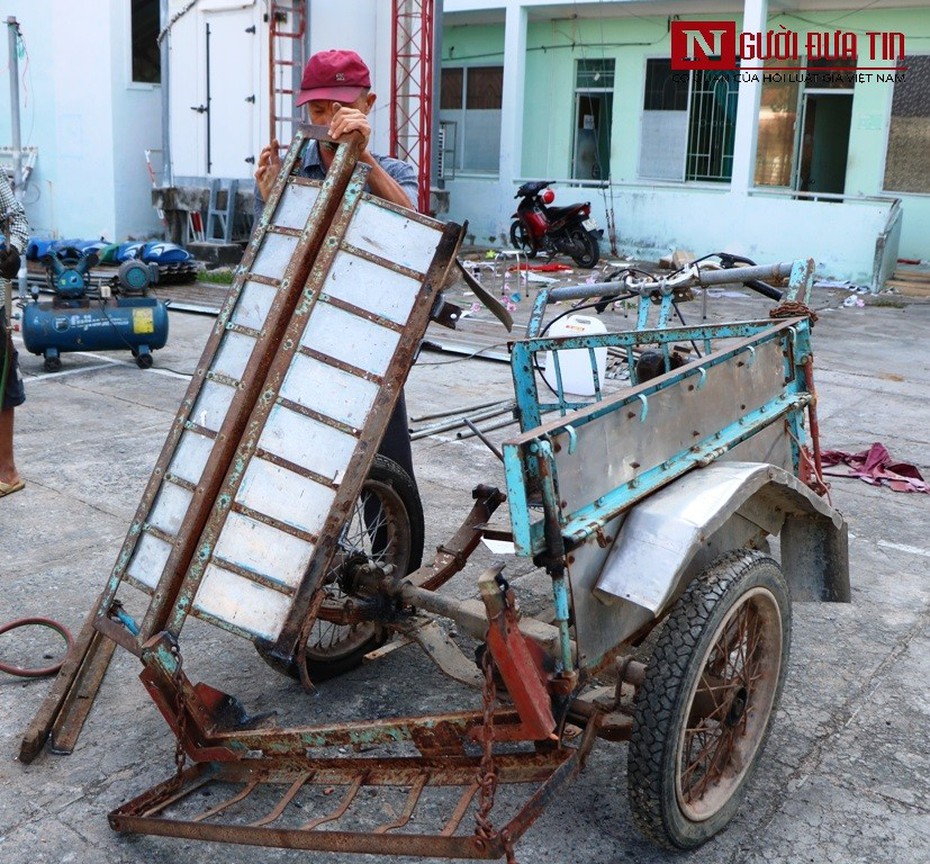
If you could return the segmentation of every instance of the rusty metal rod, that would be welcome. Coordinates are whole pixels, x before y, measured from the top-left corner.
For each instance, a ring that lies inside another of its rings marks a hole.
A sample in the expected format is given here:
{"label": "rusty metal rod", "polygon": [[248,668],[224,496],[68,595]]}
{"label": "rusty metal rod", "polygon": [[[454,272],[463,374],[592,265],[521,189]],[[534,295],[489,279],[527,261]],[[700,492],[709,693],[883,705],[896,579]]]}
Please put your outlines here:
{"label": "rusty metal rod", "polygon": [[[479,640],[484,639],[488,626],[487,613],[483,602],[479,600],[459,600],[431,591],[418,588],[408,582],[404,582],[399,587],[399,596],[403,603],[454,621],[462,631]],[[533,640],[554,656],[558,656],[560,651],[560,633],[559,628],[528,616],[520,618],[519,627],[523,635]],[[488,569],[494,572],[500,572],[502,566],[498,564]],[[571,646],[573,656],[577,656],[576,646],[573,640]]]}

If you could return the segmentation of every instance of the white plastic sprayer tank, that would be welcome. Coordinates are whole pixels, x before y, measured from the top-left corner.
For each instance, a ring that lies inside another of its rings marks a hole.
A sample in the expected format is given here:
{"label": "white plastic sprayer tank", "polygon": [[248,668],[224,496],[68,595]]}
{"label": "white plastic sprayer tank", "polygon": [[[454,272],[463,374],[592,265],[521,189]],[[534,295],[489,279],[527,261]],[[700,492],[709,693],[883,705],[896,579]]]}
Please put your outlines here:
{"label": "white plastic sprayer tank", "polygon": [[[563,392],[578,396],[589,396],[595,393],[593,373],[589,349],[559,350],[558,356]],[[572,315],[555,321],[545,334],[548,337],[581,336],[602,334],[606,332],[606,327],[600,319],[584,315]],[[602,388],[606,371],[607,347],[594,348],[595,363],[599,382]],[[544,364],[544,379],[554,390],[557,386],[555,363],[550,352],[546,352]]]}

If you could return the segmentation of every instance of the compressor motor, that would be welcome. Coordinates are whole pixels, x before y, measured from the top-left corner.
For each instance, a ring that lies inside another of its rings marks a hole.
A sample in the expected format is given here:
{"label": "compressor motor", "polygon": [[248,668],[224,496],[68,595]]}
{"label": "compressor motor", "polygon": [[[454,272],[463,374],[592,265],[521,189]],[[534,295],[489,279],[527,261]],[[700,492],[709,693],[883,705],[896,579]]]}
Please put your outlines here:
{"label": "compressor motor", "polygon": [[22,333],[25,349],[37,355],[44,355],[44,369],[57,372],[61,367],[61,352],[128,349],[141,369],[150,368],[153,362],[152,352],[165,346],[168,334],[168,312],[165,304],[148,293],[158,277],[158,266],[131,258],[121,263],[117,275],[91,288],[88,272],[99,262],[96,252],[83,253],[75,247],[67,247],[42,257],[54,296],[51,301],[39,301],[37,289],[23,311]]}

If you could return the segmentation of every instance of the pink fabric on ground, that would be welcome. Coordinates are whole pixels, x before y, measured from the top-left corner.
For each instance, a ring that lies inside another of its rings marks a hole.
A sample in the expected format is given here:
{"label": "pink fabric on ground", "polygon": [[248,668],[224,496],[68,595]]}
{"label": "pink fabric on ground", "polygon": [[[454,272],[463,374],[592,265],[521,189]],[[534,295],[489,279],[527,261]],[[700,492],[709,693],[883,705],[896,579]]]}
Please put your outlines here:
{"label": "pink fabric on ground", "polygon": [[919,470],[912,464],[893,461],[889,451],[881,443],[874,443],[868,450],[853,454],[835,450],[826,450],[821,453],[822,466],[844,464],[850,469],[847,473],[823,472],[832,476],[858,477],[868,483],[877,486],[886,485],[894,491],[930,493],[930,485],[923,478]]}

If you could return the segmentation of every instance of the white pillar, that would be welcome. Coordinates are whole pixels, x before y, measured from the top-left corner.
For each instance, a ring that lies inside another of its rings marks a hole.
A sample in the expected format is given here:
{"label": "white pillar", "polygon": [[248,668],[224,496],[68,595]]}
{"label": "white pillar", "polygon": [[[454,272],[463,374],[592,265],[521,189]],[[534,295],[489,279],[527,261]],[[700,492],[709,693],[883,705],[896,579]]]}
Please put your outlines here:
{"label": "white pillar", "polygon": [[[762,72],[757,72],[758,80],[740,82],[735,131],[733,168],[730,188],[732,192],[745,195],[754,184],[755,160],[758,125],[758,115],[760,103],[762,83]],[[746,32],[765,32],[767,28],[767,0],[744,0],[744,8],[742,30]]]}
{"label": "white pillar", "polygon": [[503,74],[502,115],[499,172],[501,190],[509,190],[515,179],[522,175],[522,152],[526,56],[527,10],[520,0],[510,0],[506,8]]}

